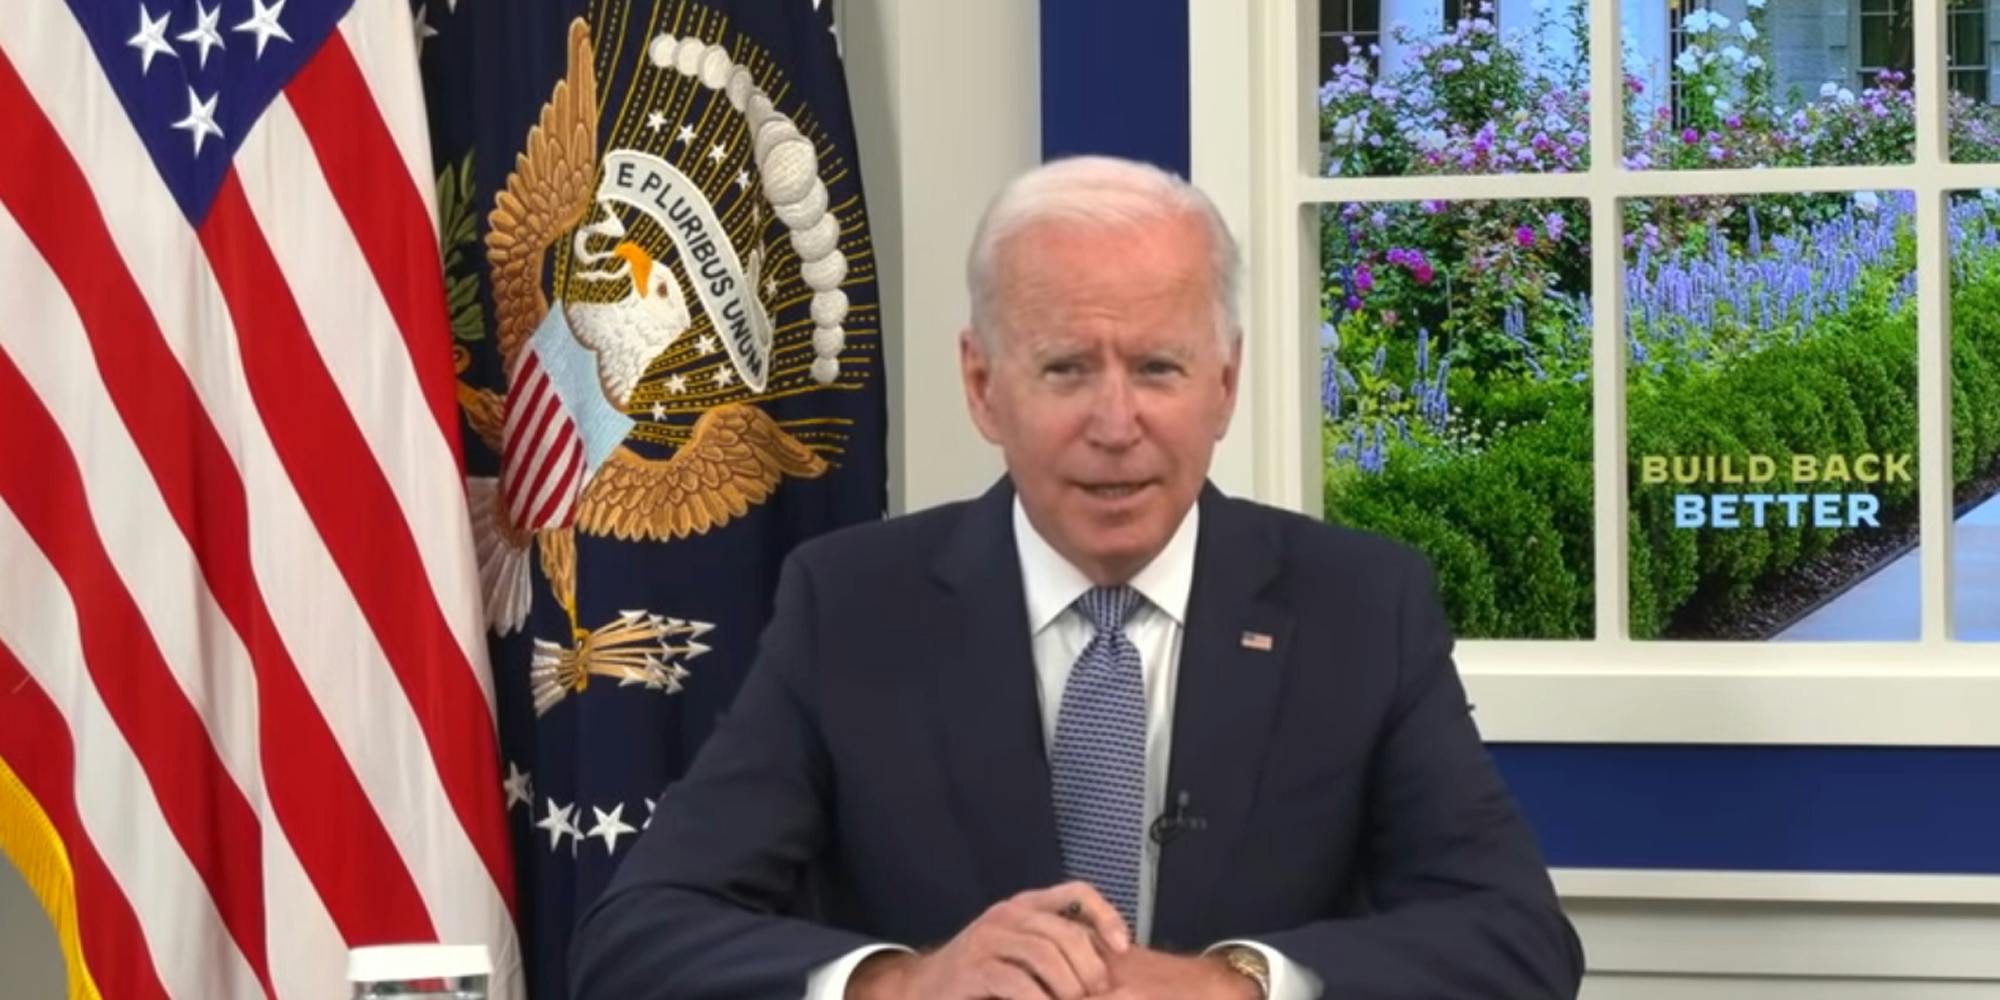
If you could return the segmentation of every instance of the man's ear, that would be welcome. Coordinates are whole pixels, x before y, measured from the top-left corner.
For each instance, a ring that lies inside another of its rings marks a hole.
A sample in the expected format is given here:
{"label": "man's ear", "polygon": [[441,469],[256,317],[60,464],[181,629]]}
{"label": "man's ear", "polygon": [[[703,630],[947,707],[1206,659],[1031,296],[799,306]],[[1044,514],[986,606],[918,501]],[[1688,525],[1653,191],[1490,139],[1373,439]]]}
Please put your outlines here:
{"label": "man's ear", "polygon": [[959,353],[962,381],[970,417],[979,431],[989,442],[998,443],[997,424],[991,407],[990,396],[992,388],[994,359],[988,357],[984,343],[977,331],[968,327],[959,335]]}

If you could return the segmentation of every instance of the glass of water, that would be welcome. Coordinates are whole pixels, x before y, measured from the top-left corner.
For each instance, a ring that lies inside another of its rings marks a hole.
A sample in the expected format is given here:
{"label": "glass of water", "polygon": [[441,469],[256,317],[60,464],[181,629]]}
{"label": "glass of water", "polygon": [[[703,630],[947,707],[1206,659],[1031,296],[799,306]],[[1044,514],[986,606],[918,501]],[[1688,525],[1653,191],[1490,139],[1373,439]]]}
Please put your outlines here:
{"label": "glass of water", "polygon": [[484,947],[426,944],[369,946],[350,950],[347,977],[352,987],[351,1000],[488,1000],[488,984],[491,973],[490,959]]}

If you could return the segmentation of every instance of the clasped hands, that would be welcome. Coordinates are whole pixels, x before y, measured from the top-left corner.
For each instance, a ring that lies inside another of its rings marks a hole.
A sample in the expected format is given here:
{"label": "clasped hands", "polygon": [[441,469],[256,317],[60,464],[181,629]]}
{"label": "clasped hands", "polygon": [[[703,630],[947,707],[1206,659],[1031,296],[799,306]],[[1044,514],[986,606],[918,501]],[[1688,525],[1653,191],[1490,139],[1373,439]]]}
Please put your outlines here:
{"label": "clasped hands", "polygon": [[885,952],[866,959],[848,982],[847,1000],[1082,1000],[1087,997],[1114,1000],[1258,1000],[1256,985],[1215,958],[1172,955],[1138,946],[1119,912],[1086,882],[1073,882],[1026,892],[994,905],[942,947],[920,954]]}

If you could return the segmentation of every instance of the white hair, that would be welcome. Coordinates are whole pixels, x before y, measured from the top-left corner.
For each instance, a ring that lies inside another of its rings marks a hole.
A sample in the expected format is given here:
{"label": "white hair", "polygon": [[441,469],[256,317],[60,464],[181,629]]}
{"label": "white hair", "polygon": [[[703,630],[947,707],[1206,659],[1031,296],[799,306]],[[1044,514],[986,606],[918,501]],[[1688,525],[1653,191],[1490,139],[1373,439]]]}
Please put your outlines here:
{"label": "white hair", "polygon": [[1105,156],[1080,156],[1050,161],[1014,179],[990,202],[976,230],[966,266],[973,325],[985,349],[992,351],[999,318],[997,311],[999,255],[1007,242],[1023,231],[1044,222],[1066,221],[1104,228],[1120,228],[1189,215],[1199,220],[1206,235],[1217,332],[1226,351],[1240,337],[1239,298],[1241,259],[1238,246],[1211,200],[1187,181],[1150,164]]}

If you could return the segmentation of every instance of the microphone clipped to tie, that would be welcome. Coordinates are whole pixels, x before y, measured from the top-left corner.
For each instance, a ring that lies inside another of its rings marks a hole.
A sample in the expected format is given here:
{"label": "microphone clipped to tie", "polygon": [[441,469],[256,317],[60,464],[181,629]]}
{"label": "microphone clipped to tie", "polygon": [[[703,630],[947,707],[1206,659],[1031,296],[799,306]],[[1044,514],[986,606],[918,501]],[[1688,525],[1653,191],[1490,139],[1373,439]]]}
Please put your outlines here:
{"label": "microphone clipped to tie", "polygon": [[1153,821],[1149,830],[1150,839],[1156,844],[1163,847],[1184,831],[1200,831],[1206,829],[1206,819],[1188,811],[1191,801],[1191,793],[1183,789],[1178,794],[1172,813],[1163,813]]}

